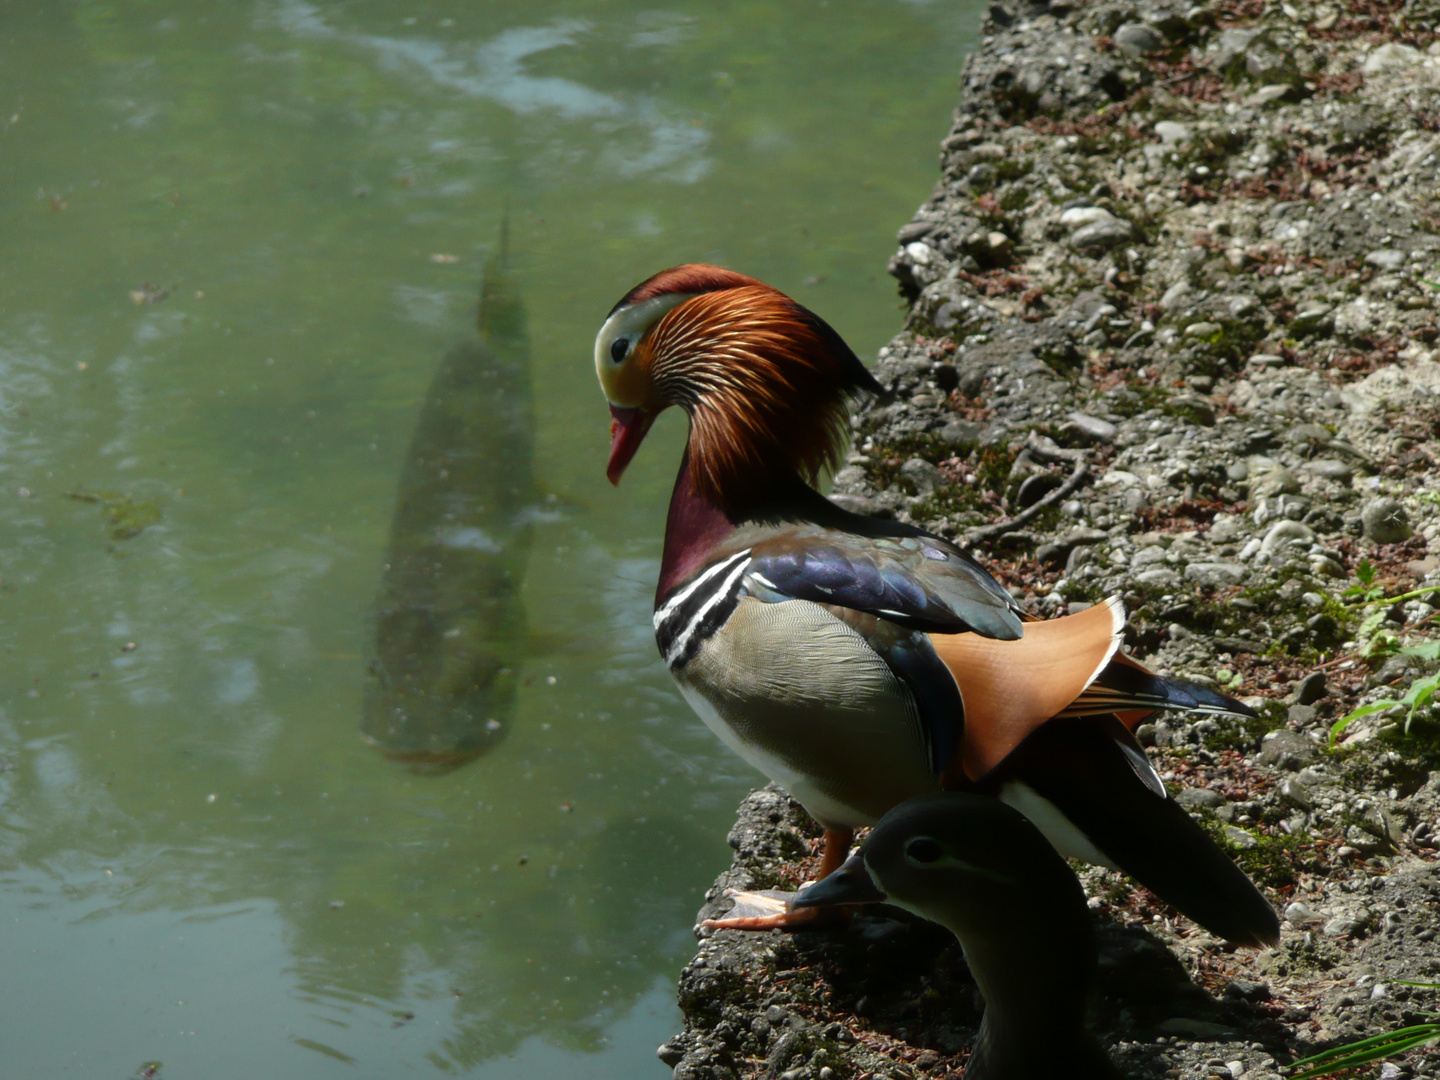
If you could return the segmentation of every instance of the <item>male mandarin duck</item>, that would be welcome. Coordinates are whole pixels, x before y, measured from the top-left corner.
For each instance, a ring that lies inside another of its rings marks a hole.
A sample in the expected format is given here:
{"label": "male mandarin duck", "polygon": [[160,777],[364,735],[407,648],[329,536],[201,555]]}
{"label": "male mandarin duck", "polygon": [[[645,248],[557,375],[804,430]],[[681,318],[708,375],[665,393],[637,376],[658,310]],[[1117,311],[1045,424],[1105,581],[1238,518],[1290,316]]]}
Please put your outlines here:
{"label": "male mandarin duck", "polygon": [[1002,803],[971,793],[939,792],[909,800],[886,814],[852,857],[833,874],[802,891],[792,903],[798,910],[883,901],[945,926],[955,934],[986,1003],[981,1026],[964,1071],[966,1080],[1046,1080],[1060,1076],[1082,1080],[1120,1080],[1123,1076],[1085,1025],[1086,998],[1097,968],[1097,946],[1083,890],[1062,859],[1030,822]]}
{"label": "male mandarin duck", "polygon": [[[1064,618],[1031,622],[1008,593],[963,551],[917,527],[853,515],[824,498],[813,486],[823,471],[836,465],[847,438],[849,396],[881,388],[840,336],[818,316],[763,282],[722,268],[694,263],[663,271],[635,287],[611,310],[596,339],[595,363],[614,420],[607,477],[617,485],[658,413],[676,404],[690,416],[690,432],[669,508],[653,621],[659,650],[685,698],[725,744],[789,791],[826,830],[821,878],[845,860],[855,827],[870,825],[910,796],[959,787],[995,796],[1026,814],[1062,853],[1125,871],[1213,933],[1241,944],[1273,943],[1279,936],[1277,915],[1244,875],[1168,795],[1131,730],[1158,708],[1246,714],[1244,705],[1195,684],[1157,677],[1118,650],[1125,615],[1117,599]],[[755,929],[799,921],[798,912],[717,924]]]}

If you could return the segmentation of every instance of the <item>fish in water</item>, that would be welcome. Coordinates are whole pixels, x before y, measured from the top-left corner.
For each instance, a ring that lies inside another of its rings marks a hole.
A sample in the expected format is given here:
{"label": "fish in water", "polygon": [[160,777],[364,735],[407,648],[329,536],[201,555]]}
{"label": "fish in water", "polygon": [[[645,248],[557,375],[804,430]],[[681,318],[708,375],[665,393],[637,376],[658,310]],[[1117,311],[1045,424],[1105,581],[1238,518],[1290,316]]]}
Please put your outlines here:
{"label": "fish in water", "polygon": [[537,503],[533,474],[533,405],[525,311],[504,274],[504,243],[487,265],[480,293],[476,338],[455,344],[443,357],[424,402],[401,474],[380,591],[372,613],[374,636],[361,719],[362,737],[386,755],[420,772],[443,774],[487,752],[507,735],[515,705],[519,665],[528,636],[521,590]]}

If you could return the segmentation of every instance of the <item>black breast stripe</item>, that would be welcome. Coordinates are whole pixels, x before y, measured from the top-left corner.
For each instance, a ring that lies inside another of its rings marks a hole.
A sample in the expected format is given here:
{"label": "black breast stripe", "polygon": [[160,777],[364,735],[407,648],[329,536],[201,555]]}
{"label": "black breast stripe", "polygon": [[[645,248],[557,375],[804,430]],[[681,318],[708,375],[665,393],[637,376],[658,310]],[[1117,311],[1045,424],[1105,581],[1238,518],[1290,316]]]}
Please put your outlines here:
{"label": "black breast stripe", "polygon": [[674,670],[680,668],[692,657],[707,638],[729,618],[740,598],[743,577],[751,562],[748,549],[711,566],[673,594],[653,615],[658,647],[668,667]]}

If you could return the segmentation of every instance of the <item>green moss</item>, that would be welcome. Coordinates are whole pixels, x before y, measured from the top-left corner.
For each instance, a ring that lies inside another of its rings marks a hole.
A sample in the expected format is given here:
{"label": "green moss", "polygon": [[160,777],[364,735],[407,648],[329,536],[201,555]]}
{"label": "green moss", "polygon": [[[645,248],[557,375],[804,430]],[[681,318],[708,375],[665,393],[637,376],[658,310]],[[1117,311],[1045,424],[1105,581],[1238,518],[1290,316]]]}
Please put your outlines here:
{"label": "green moss", "polygon": [[999,180],[1003,182],[1016,180],[1030,174],[1034,165],[1034,159],[1027,157],[1007,156],[991,163],[996,170]]}
{"label": "green moss", "polygon": [[1173,621],[1205,635],[1227,634],[1249,623],[1249,614],[1223,602],[1214,602],[1196,598],[1183,609],[1172,612],[1169,617]]}
{"label": "green moss", "polygon": [[1034,204],[1035,198],[1033,194],[1025,184],[1010,184],[1001,189],[998,194],[998,200],[1002,209],[1008,213],[1022,210]]}
{"label": "green moss", "polygon": [[877,439],[869,455],[872,460],[872,470],[877,471],[885,467],[881,459],[890,459],[894,462],[887,467],[895,470],[910,458],[919,457],[935,465],[954,456],[954,447],[936,433],[925,432],[908,434],[882,441]]}
{"label": "green moss", "polygon": [[1246,829],[1256,842],[1256,847],[1242,849],[1231,846],[1225,835],[1225,824],[1208,812],[1201,819],[1201,823],[1218,843],[1225,848],[1240,867],[1253,881],[1276,889],[1296,883],[1297,869],[1306,862],[1302,853],[1312,847],[1309,837],[1302,834],[1287,834],[1273,835]]}
{"label": "green moss", "polygon": [[1067,578],[1059,589],[1060,593],[1067,601],[1078,600],[1088,601],[1092,603],[1099,603],[1109,595],[1098,580],[1081,581]]}
{"label": "green moss", "polygon": [[1215,317],[1211,320],[1219,329],[1208,334],[1188,339],[1203,345],[1210,354],[1231,361],[1242,360],[1253,352],[1253,346],[1264,336],[1264,327],[1256,323],[1241,322],[1237,320]]}
{"label": "green moss", "polygon": [[1017,453],[1013,447],[999,443],[974,446],[966,455],[957,454],[958,448],[930,432],[903,436],[876,446],[870,451],[871,463],[869,470],[876,483],[882,487],[891,487],[911,495],[918,494],[912,482],[900,473],[901,466],[912,457],[919,457],[935,465],[961,456],[972,472],[973,482],[954,483],[942,481],[931,496],[917,510],[920,516],[935,517],[972,510],[984,510],[992,517],[995,511],[994,503],[986,499],[987,493],[1002,494],[1013,484],[1009,475]]}
{"label": "green moss", "polygon": [[1162,409],[1171,396],[1167,391],[1141,382],[1132,378],[1127,380],[1124,393],[1108,396],[1105,400],[1109,408],[1124,418],[1130,418],[1151,409]]}
{"label": "green moss", "polygon": [[1331,970],[1343,961],[1344,956],[1338,947],[1319,934],[1305,934],[1285,938],[1280,947],[1262,958],[1262,971],[1281,977],[1304,973],[1318,973]]}
{"label": "green moss", "polygon": [[[1215,751],[1257,745],[1266,733],[1288,726],[1287,708],[1278,700],[1269,700],[1258,717],[1214,717],[1217,729],[1204,741],[1207,748]],[[1231,693],[1245,693],[1243,687]]]}

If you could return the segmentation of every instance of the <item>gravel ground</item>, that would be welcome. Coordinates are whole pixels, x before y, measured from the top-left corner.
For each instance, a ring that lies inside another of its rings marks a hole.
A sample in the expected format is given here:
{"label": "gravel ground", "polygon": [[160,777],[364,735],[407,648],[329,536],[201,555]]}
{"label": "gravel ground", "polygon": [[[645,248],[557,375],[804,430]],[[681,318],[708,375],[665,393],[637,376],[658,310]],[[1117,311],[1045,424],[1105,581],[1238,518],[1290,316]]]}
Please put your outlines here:
{"label": "gravel ground", "polygon": [[[1300,1056],[1440,1013],[1435,995],[1401,981],[1439,981],[1440,710],[1384,708],[1352,723],[1332,747],[1331,725],[1361,705],[1399,698],[1438,663],[1396,651],[1440,639],[1440,593],[1404,598],[1440,580],[1440,0],[1088,4],[992,5],[983,48],[968,60],[936,190],[899,234],[891,269],[911,307],[905,330],[880,352],[876,372],[888,394],[856,415],[854,452],[834,483],[837,499],[862,512],[914,521],[968,544],[1032,611],[1049,616],[1119,594],[1130,612],[1129,648],[1159,670],[1219,685],[1262,711],[1258,723],[1170,718],[1139,731],[1174,793],[1227,846],[1286,916],[1280,948],[1261,952],[1227,948],[1116,873],[1081,869],[1102,942],[1102,972],[1092,1020],[1133,1077],[1266,1079]],[[786,1080],[959,1076],[979,1019],[973,982],[948,934],[886,909],[842,927],[790,934],[705,936],[679,984],[687,1029],[659,1051],[678,1078],[782,1077]],[[767,788],[746,800],[731,838],[736,865],[717,881],[702,916],[728,909],[724,888],[793,888],[814,866],[816,829],[783,792]],[[1421,1049],[1356,1075],[1440,1076],[1440,1055]]]}

